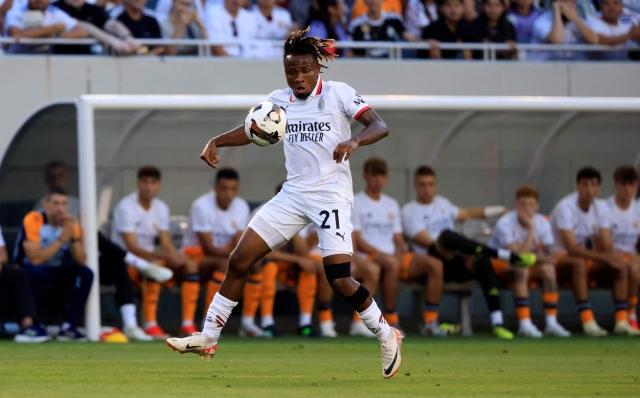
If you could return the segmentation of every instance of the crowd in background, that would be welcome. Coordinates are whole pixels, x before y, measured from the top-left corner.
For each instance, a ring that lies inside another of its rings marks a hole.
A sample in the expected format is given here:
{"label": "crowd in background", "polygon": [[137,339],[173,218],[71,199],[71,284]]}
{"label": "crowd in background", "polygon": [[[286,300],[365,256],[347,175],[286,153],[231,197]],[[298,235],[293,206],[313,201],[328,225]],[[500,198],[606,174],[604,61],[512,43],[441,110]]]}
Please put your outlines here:
{"label": "crowd in background", "polygon": [[[193,45],[153,46],[140,44],[140,39],[197,39],[221,41],[241,41],[240,45],[224,45],[207,48],[213,55],[249,58],[277,58],[283,54],[267,40],[283,41],[292,30],[310,27],[309,35],[338,41],[389,42],[429,42],[430,49],[418,51],[404,50],[403,58],[476,59],[484,57],[482,51],[441,49],[440,43],[504,43],[511,48],[496,52],[497,59],[565,60],[586,59],[622,60],[639,58],[640,52],[618,51],[604,52],[550,51],[532,51],[518,55],[515,43],[548,44],[596,44],[637,46],[640,39],[640,0],[553,0],[544,5],[537,0],[116,0],[0,0],[0,30],[3,36],[18,38],[95,38],[101,45],[69,46],[28,45],[18,43],[5,46],[5,53],[43,53],[82,54],[103,53],[106,47],[120,55],[198,55],[198,47]],[[389,58],[388,47],[360,49],[337,48],[341,57]]]}
{"label": "crowd in background", "polygon": [[[540,194],[533,185],[523,185],[516,190],[512,211],[501,205],[461,208],[439,194],[436,171],[427,165],[416,168],[413,179],[415,198],[402,206],[383,192],[389,178],[388,164],[375,156],[365,162],[362,175],[366,188],[355,195],[351,215],[353,246],[351,275],[373,294],[380,292],[382,313],[388,324],[401,328],[397,308],[399,281],[424,287],[422,335],[443,337],[460,331],[459,326],[439,321],[439,307],[445,283],[477,281],[489,311],[493,334],[502,340],[515,338],[504,322],[499,290],[507,286],[512,290],[520,335],[527,338],[568,337],[572,334],[558,322],[559,287],[572,288],[584,335],[602,338],[608,332],[598,324],[592,310],[588,290],[597,286],[611,291],[615,313],[614,334],[640,337],[636,312],[640,282],[640,257],[637,253],[640,234],[640,201],[635,199],[640,177],[634,166],[619,166],[614,173],[615,192],[606,200],[598,199],[602,177],[598,170],[584,166],[576,175],[575,191],[559,200],[548,217],[539,213]],[[115,301],[121,312],[123,331],[109,334],[140,341],[169,338],[157,320],[161,290],[179,285],[181,305],[180,335],[186,336],[196,332],[196,315],[201,289],[205,290],[205,310],[217,292],[226,273],[229,258],[251,218],[258,212],[239,196],[240,177],[233,168],[218,169],[212,189],[193,201],[188,219],[183,221],[178,241],[170,232],[170,209],[158,196],[162,188],[160,169],[147,164],[137,171],[137,189],[118,201],[109,226],[98,233],[99,283],[115,286]],[[0,329],[7,317],[17,320],[20,329],[14,339],[19,342],[45,342],[54,337],[62,341],[86,341],[86,337],[79,325],[95,273],[87,267],[83,238],[87,233],[79,228],[80,202],[65,191],[70,181],[67,165],[54,160],[45,167],[45,180],[50,190],[24,217],[14,247],[7,249],[0,229]],[[299,334],[303,336],[337,337],[332,309],[333,293],[325,275],[316,228],[326,228],[312,223],[251,268],[243,295],[240,337],[279,337],[273,316],[277,281],[288,287],[296,287],[299,310]],[[455,222],[499,217],[487,245],[455,231]],[[530,319],[529,288],[539,287],[545,315],[544,334]],[[355,313],[348,332],[352,336],[375,337]],[[134,299],[135,285],[140,290],[143,324],[140,328]],[[317,314],[317,330],[313,325],[314,306]],[[255,323],[259,308],[260,324]],[[44,324],[57,326],[45,330]]]}

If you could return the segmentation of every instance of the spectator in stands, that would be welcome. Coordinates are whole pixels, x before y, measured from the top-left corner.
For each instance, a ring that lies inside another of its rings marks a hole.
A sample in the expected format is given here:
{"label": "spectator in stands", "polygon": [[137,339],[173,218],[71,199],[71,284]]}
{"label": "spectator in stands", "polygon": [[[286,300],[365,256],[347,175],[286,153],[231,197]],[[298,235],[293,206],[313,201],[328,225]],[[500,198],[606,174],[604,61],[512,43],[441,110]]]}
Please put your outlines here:
{"label": "spectator in stands", "polygon": [[419,51],[417,56],[421,58],[442,59],[454,59],[458,58],[467,59],[472,59],[472,54],[470,50],[440,50],[439,43],[473,42],[475,39],[471,25],[463,19],[464,13],[464,8],[462,0],[437,0],[438,10],[440,15],[439,19],[425,28],[422,35],[422,39],[427,40],[431,46],[428,51]]}
{"label": "spectator in stands", "polygon": [[[585,335],[592,337],[606,336],[607,332],[597,324],[592,311],[588,293],[589,281],[605,282],[605,286],[612,286],[615,312],[615,325],[614,330],[615,334],[636,335],[640,334],[628,324],[628,264],[624,262],[621,254],[615,250],[612,241],[610,211],[606,204],[596,198],[600,190],[601,176],[599,171],[591,167],[584,167],[578,171],[576,179],[576,191],[560,200],[552,211],[550,217],[558,259],[556,266],[559,281],[570,280],[573,286],[575,299]],[[601,251],[595,250],[597,246]]]}
{"label": "spectator in stands", "polygon": [[533,35],[533,25],[536,18],[541,15],[541,11],[535,7],[533,0],[511,0],[512,6],[507,15],[507,19],[513,24],[516,34],[516,41],[519,43],[531,43]]}
{"label": "spectator in stands", "polygon": [[[200,0],[173,0],[172,7],[167,18],[161,21],[163,32],[167,38],[176,39],[208,39],[205,25],[201,21],[199,12],[194,3]],[[172,55],[198,55],[198,48],[195,46],[182,45],[178,46],[167,46],[167,54]]]}
{"label": "spectator in stands", "polygon": [[[388,13],[381,9],[382,0],[365,0],[368,7],[368,12],[352,20],[349,27],[351,35],[355,41],[384,41],[388,42],[401,41],[417,41],[417,38],[406,29],[402,20],[400,14]],[[389,49],[385,48],[374,48],[372,49],[355,49],[353,51],[356,56],[365,56],[371,58],[389,58]]]}
{"label": "spectator in stands", "polygon": [[[403,4],[401,0],[381,0],[381,4],[378,6],[386,13],[390,14],[403,15]],[[368,13],[370,6],[365,0],[355,0],[352,7],[351,12],[351,21],[359,17]]]}
{"label": "spectator in stands", "polygon": [[0,230],[0,324],[8,315],[14,315],[18,321],[20,328],[19,332],[14,338],[14,342],[35,343],[49,341],[51,338],[47,332],[38,324],[34,322],[36,315],[36,310],[30,285],[29,276],[25,270],[8,266],[9,261],[1,229]]}
{"label": "spectator in stands", "polygon": [[[473,22],[472,27],[476,40],[481,42],[500,43],[507,43],[512,47],[512,51],[497,51],[497,59],[516,59],[517,55],[515,49],[516,34],[513,25],[507,20],[506,15],[505,0],[482,0],[482,14]],[[473,58],[482,59],[482,52],[476,51]]]}
{"label": "spectator in stands", "polygon": [[[551,5],[551,9],[541,15],[535,20],[533,28],[533,38],[532,43],[565,45],[576,44],[583,42],[591,44],[598,44],[598,37],[596,33],[587,26],[577,13],[575,0],[554,0]],[[573,60],[581,58],[582,55],[574,51],[533,51],[529,54],[528,58],[532,60]]]}
{"label": "spectator in stands", "polygon": [[636,247],[640,238],[640,209],[634,200],[634,196],[638,189],[640,176],[635,168],[629,164],[617,167],[613,174],[615,189],[615,194],[607,199],[607,204],[610,210],[611,218],[611,231],[614,248],[622,253],[623,260],[629,264],[628,311],[628,320],[631,327],[638,331],[638,323],[636,309],[638,302],[638,292],[640,281],[640,257],[637,253]]}
{"label": "spectator in stands", "polygon": [[[640,39],[640,25],[629,15],[623,15],[623,5],[622,0],[602,0],[601,5],[600,12],[593,15],[587,18],[586,23],[598,36],[599,44],[612,45],[628,44],[637,46]],[[588,53],[589,59],[620,60],[629,60],[629,53],[626,51],[617,51],[613,52],[592,52]]]}
{"label": "spectator in stands", "polygon": [[[170,213],[167,205],[156,197],[161,187],[161,173],[155,166],[143,166],[137,172],[137,191],[123,198],[115,207],[111,233],[111,239],[115,244],[139,257],[151,262],[158,262],[171,269],[181,272],[182,280],[181,286],[182,300],[182,325],[179,332],[183,335],[190,335],[197,331],[194,325],[194,320],[200,286],[197,263],[187,258],[173,246],[169,232]],[[142,286],[145,321],[145,333],[157,339],[169,338],[157,323],[157,308],[161,286],[159,282],[147,280]],[[139,274],[131,270],[132,279],[141,283]],[[160,242],[158,251],[155,246],[156,239]]]}
{"label": "spectator in stands", "polygon": [[[174,0],[158,0],[155,6],[154,13],[155,11],[155,16],[161,27],[164,29],[164,25],[168,19],[171,12],[174,6]],[[201,0],[195,0],[190,4],[189,8],[195,8],[196,11],[200,20],[206,27],[206,22],[204,18],[205,14],[204,12],[205,6],[205,2]],[[165,37],[171,37],[168,33],[163,31]]]}
{"label": "spectator in stands", "polygon": [[[146,0],[124,0],[122,4],[112,9],[110,13],[110,17],[123,23],[129,30],[134,37],[140,39],[159,39],[163,38],[162,31],[153,11],[144,7]],[[142,46],[139,51],[140,54],[158,55],[165,54],[166,50],[165,46]]]}
{"label": "spectator in stands", "polygon": [[[44,181],[48,191],[55,188],[60,188],[66,192],[67,192],[67,212],[77,219],[80,217],[80,203],[78,198],[68,194],[68,188],[70,181],[70,174],[67,164],[60,160],[51,160],[46,164],[44,169],[45,175]],[[44,196],[34,206],[33,210],[38,210],[42,208],[46,196]]]}
{"label": "spectator in stands", "polygon": [[[88,3],[84,0],[58,0],[53,5],[57,7],[79,22],[83,29],[87,31],[90,36],[111,47],[119,54],[133,54],[142,46],[134,38],[130,31],[120,22],[109,18],[108,14],[101,7]],[[91,46],[81,46],[75,45],[64,46],[60,45],[55,47],[54,52],[66,54],[91,54]]]}
{"label": "spectator in stands", "polygon": [[[325,39],[333,39],[337,41],[348,41],[350,38],[343,23],[345,12],[344,0],[317,0],[317,7],[312,7],[310,11],[310,16],[308,25],[310,28],[308,35]],[[329,53],[337,53],[343,57],[351,56],[351,52],[347,49],[328,48]]]}
{"label": "spectator in stands", "polygon": [[6,15],[8,11],[12,8],[13,4],[13,0],[0,0],[0,37],[4,31],[4,24]]}
{"label": "spectator in stands", "polygon": [[[298,29],[298,25],[293,23],[289,11],[277,5],[275,0],[258,0],[251,10],[256,19],[257,29],[257,39],[283,41],[293,30]],[[272,57],[281,59],[285,51],[281,48],[272,48]]]}
{"label": "spectator in stands", "polygon": [[291,14],[293,22],[298,24],[299,26],[304,27],[307,23],[309,19],[310,15],[310,8],[316,3],[312,0],[291,0],[288,6],[288,9]]}
{"label": "spectator in stands", "polygon": [[45,285],[52,285],[59,288],[72,289],[73,291],[57,340],[66,341],[86,341],[86,336],[75,328],[84,309],[94,276],[92,271],[85,266],[86,256],[81,236],[80,228],[73,216],[68,213],[67,193],[59,188],[53,188],[46,196],[43,209],[39,211],[31,211],[24,219],[22,229],[18,236],[17,244],[18,252],[15,261],[23,267],[29,274],[39,317],[42,316]]}
{"label": "spectator in stands", "polygon": [[513,293],[515,310],[519,321],[519,327],[518,334],[526,337],[539,338],[543,335],[532,322],[530,317],[529,294],[528,286],[530,279],[540,283],[546,322],[545,334],[562,337],[569,337],[570,333],[557,322],[557,311],[558,295],[555,268],[556,257],[553,248],[554,239],[549,221],[542,215],[538,213],[539,207],[539,193],[532,185],[523,185],[515,191],[515,209],[502,216],[497,222],[488,245],[496,250],[507,249],[515,253],[536,253],[536,263],[529,268],[513,267],[501,260],[493,260],[492,264],[497,275],[502,279],[506,279]]}
{"label": "spectator in stands", "polygon": [[[16,39],[25,38],[45,38],[56,37],[72,39],[83,38],[88,37],[87,32],[79,25],[77,21],[58,8],[51,5],[49,0],[29,0],[26,4],[13,6],[6,15],[5,26],[5,35],[11,36]],[[47,45],[34,45],[12,44],[7,51],[10,53],[47,53],[51,51],[51,46]]]}
{"label": "spectator in stands", "polygon": [[423,29],[427,26],[438,19],[438,12],[435,0],[409,0],[404,10],[405,27],[416,37],[421,37]]}
{"label": "spectator in stands", "polygon": [[[224,0],[224,4],[219,4],[212,6],[206,8],[208,28],[208,35],[211,40],[252,40],[257,38],[258,33],[255,18],[250,11],[242,8],[243,0]],[[243,56],[247,57],[251,56],[249,48],[236,45],[228,45],[224,46],[212,46],[213,55],[238,57]]]}

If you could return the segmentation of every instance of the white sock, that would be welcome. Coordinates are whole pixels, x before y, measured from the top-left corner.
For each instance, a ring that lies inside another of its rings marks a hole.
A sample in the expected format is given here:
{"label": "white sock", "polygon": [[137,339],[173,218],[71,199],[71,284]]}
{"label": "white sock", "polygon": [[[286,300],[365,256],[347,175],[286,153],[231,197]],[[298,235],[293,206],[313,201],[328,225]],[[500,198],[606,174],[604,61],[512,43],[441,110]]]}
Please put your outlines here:
{"label": "white sock", "polygon": [[504,249],[499,249],[497,250],[498,254],[498,258],[499,258],[505,261],[509,262],[511,258],[511,251]]}
{"label": "white sock", "polygon": [[126,263],[132,266],[138,270],[142,272],[143,272],[149,269],[149,262],[137,256],[130,252],[127,252],[127,253],[124,259],[125,263]]}
{"label": "white sock", "polygon": [[231,301],[217,293],[210,305],[207,313],[204,327],[203,334],[212,339],[218,340],[222,329],[225,325],[233,309],[239,303]]}
{"label": "white sock", "polygon": [[548,326],[553,326],[557,325],[557,316],[555,315],[545,315],[545,319],[547,327]]}
{"label": "white sock", "polygon": [[193,325],[194,322],[191,320],[182,320],[182,327],[190,326]]}
{"label": "white sock", "polygon": [[125,304],[120,307],[121,315],[123,323],[123,328],[126,329],[137,327],[136,308],[134,304]]}
{"label": "white sock", "polygon": [[254,317],[250,317],[246,316],[243,315],[241,318],[241,322],[242,326],[246,327],[250,327],[256,324],[255,323]]}
{"label": "white sock", "polygon": [[311,325],[312,321],[312,314],[302,313],[300,313],[299,320],[299,325],[300,327],[304,326]]}
{"label": "white sock", "polygon": [[274,320],[272,315],[265,315],[261,316],[261,328],[264,329],[270,326],[274,325]]}
{"label": "white sock", "polygon": [[151,328],[152,327],[157,326],[157,322],[156,321],[153,321],[149,322],[145,322],[145,329]]}
{"label": "white sock", "polygon": [[391,329],[382,315],[382,314],[375,301],[372,301],[372,303],[367,309],[362,312],[358,312],[359,317],[360,317],[369,330],[373,332],[377,336],[379,340],[385,339],[391,331]]}
{"label": "white sock", "polygon": [[519,321],[520,328],[529,328],[533,326],[531,319],[523,319]]}
{"label": "white sock", "polygon": [[492,327],[494,327],[498,325],[502,325],[503,323],[503,316],[502,311],[498,310],[499,311],[494,311],[490,313]]}

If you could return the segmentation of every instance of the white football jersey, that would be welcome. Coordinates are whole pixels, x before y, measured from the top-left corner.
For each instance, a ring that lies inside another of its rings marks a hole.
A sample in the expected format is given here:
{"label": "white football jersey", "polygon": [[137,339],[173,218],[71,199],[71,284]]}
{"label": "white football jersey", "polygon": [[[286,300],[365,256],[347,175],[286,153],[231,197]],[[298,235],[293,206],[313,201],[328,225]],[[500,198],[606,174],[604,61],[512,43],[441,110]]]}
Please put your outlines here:
{"label": "white football jersey", "polygon": [[609,212],[605,203],[601,199],[596,199],[585,213],[578,205],[578,194],[575,192],[566,196],[559,202],[556,205],[552,211],[550,217],[554,239],[554,247],[557,252],[565,253],[566,251],[563,246],[560,231],[565,230],[572,230],[577,244],[584,246],[588,239],[599,233],[600,229],[610,229],[610,219]]}
{"label": "white football jersey", "polygon": [[640,209],[634,200],[627,210],[622,210],[615,202],[614,195],[606,200],[608,206],[610,211],[611,229],[612,238],[614,247],[619,250],[626,253],[636,253],[635,247],[640,237]]}
{"label": "white football jersey", "polygon": [[246,201],[238,197],[234,198],[229,207],[225,210],[219,208],[216,202],[214,192],[208,192],[194,201],[190,209],[189,224],[183,239],[183,248],[200,246],[196,233],[201,232],[208,232],[212,234],[212,242],[214,247],[220,248],[224,248],[231,242],[238,232],[243,231],[246,227],[249,220],[250,208]]}
{"label": "white football jersey", "polygon": [[333,158],[333,152],[337,145],[351,138],[350,123],[352,119],[358,119],[362,113],[370,108],[358,93],[347,84],[319,79],[317,85],[306,100],[297,99],[290,88],[275,91],[270,94],[267,100],[280,106],[285,110],[288,120],[287,131],[284,141],[284,151],[286,159],[287,179],[282,189],[283,193],[301,195],[310,199],[335,201],[341,198],[353,202],[352,179],[348,160],[338,164]]}
{"label": "white football jersey", "polygon": [[[436,195],[431,204],[421,204],[414,200],[406,204],[402,210],[402,217],[404,232],[409,239],[413,239],[416,235],[422,231],[426,231],[434,241],[438,238],[441,232],[445,230],[453,230],[455,221],[458,217],[459,213],[459,208],[450,202],[447,198]],[[414,245],[414,251],[419,254],[427,254],[427,249]]]}
{"label": "white football jersey", "polygon": [[[305,239],[309,237],[313,234],[317,234],[317,232],[315,227],[312,222],[304,228],[299,232],[299,236]],[[310,247],[309,250],[309,255],[322,255],[322,251],[317,243],[314,247]]]}
{"label": "white football jersey", "polygon": [[370,198],[363,190],[354,196],[354,205],[351,216],[351,219],[354,231],[360,231],[362,239],[368,244],[382,252],[391,255],[395,253],[395,246],[393,238],[394,234],[402,234],[402,227],[399,204],[396,200],[382,193],[379,201]]}
{"label": "white football jersey", "polygon": [[[271,16],[271,19],[267,19],[262,13],[257,5],[254,5],[251,10],[256,19],[257,31],[257,39],[272,40],[284,40],[291,31],[291,28],[293,23],[290,12],[282,7],[274,6]],[[274,56],[278,55],[282,57],[284,52],[283,48],[274,48]]]}
{"label": "white football jersey", "polygon": [[111,240],[126,251],[126,245],[122,236],[123,233],[136,233],[137,246],[142,249],[151,252],[155,250],[155,241],[158,236],[160,231],[169,231],[170,213],[169,208],[161,199],[154,198],[151,203],[149,210],[145,210],[139,203],[138,198],[138,193],[134,192],[122,199],[115,208],[113,218],[111,230]]}
{"label": "white football jersey", "polygon": [[[523,227],[518,220],[517,212],[513,210],[501,217],[497,222],[488,245],[495,249],[503,249],[514,242],[521,244],[525,242],[529,231]],[[550,223],[542,214],[535,214],[533,219],[534,229],[534,239],[530,251],[533,253],[537,252],[540,246],[549,246],[553,245],[554,241]]]}

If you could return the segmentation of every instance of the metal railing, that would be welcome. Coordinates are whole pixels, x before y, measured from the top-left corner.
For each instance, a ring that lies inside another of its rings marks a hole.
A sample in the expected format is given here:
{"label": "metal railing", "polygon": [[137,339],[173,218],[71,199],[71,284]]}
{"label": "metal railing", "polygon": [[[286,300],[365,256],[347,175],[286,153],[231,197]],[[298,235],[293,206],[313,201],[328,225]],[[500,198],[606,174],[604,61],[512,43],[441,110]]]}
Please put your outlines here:
{"label": "metal railing", "polygon": [[[639,52],[640,47],[621,45],[616,46],[583,44],[571,45],[537,44],[523,44],[517,43],[514,48],[505,43],[439,43],[440,50],[463,50],[482,51],[484,61],[496,61],[498,52],[515,50],[519,54],[519,58],[524,58],[523,54],[532,51],[572,52],[616,52],[620,51]],[[190,39],[139,39],[138,42],[146,46],[183,46],[194,47],[198,49],[197,53],[198,57],[214,57],[210,50],[211,46],[241,46],[254,42],[269,43],[275,48],[283,48],[283,41],[247,41],[231,40],[227,41]],[[351,49],[384,49],[388,51],[389,58],[393,60],[401,60],[403,56],[403,50],[429,50],[431,46],[428,42],[374,42],[338,41],[335,46],[340,49],[346,48]],[[31,45],[103,45],[95,39],[29,38],[23,38],[19,40],[9,37],[0,37],[0,45],[18,44]],[[104,55],[112,52],[104,45]]]}

